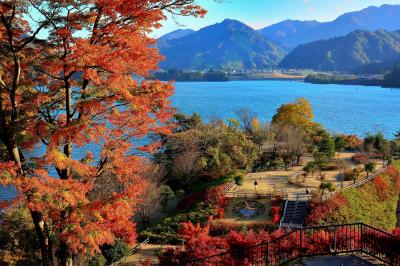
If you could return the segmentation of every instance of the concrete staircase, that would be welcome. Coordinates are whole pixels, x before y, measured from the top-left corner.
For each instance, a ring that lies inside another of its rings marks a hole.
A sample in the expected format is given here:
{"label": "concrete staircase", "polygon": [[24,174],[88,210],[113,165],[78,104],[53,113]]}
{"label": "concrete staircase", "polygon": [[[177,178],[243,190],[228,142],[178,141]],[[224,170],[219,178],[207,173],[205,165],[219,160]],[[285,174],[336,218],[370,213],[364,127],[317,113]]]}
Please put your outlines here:
{"label": "concrete staircase", "polygon": [[300,200],[298,199],[296,200],[287,200],[285,204],[285,206],[280,224],[280,228],[300,228],[304,223],[306,216],[307,211],[308,201],[304,200]]}

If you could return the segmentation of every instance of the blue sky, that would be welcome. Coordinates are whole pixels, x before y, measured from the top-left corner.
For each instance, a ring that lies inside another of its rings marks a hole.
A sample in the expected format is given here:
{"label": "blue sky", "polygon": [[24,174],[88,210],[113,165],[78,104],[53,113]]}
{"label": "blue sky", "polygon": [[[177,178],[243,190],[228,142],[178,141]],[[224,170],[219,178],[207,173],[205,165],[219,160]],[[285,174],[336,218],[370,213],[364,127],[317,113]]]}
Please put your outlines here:
{"label": "blue sky", "polygon": [[176,18],[178,24],[171,18],[164,23],[164,27],[155,32],[155,37],[159,37],[164,34],[180,28],[190,28],[196,30],[206,26],[220,22],[226,18],[237,19],[257,29],[288,19],[328,21],[332,20],[343,13],[360,10],[371,5],[378,6],[385,4],[400,4],[400,0],[225,0],[221,3],[218,3],[213,0],[198,0],[197,2],[207,9],[208,13],[204,19],[185,18],[179,17]]}

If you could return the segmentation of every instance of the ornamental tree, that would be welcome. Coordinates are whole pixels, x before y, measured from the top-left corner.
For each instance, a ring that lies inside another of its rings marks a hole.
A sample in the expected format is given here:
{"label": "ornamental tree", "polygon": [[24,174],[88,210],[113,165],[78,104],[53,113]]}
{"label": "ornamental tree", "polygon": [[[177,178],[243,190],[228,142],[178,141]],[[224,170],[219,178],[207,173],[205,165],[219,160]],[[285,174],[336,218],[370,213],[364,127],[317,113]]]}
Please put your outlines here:
{"label": "ornamental tree", "polygon": [[[13,184],[20,194],[16,201],[29,207],[41,248],[43,265],[55,265],[55,254],[58,254],[61,265],[72,265],[72,258],[79,253],[92,254],[98,251],[101,244],[113,244],[117,236],[130,243],[136,241],[135,225],[131,220],[146,184],[141,177],[146,167],[142,155],[157,147],[157,143],[136,142],[151,133],[168,134],[171,129],[165,122],[172,116],[168,98],[173,92],[172,83],[142,80],[137,77],[147,77],[150,71],[157,69],[157,63],[162,59],[154,45],[156,41],[148,36],[166,17],[166,12],[187,16],[203,16],[206,12],[191,0],[89,0],[47,1],[35,0],[23,1],[0,1],[0,45],[2,50],[0,76],[0,139],[7,149],[7,158],[0,162],[0,178],[3,185]],[[98,183],[105,177],[114,180],[114,186],[105,193],[92,193],[99,188]],[[45,150],[44,154],[34,158],[28,156],[25,150],[40,142]],[[91,145],[97,145],[99,152],[89,152]],[[87,150],[85,156],[77,156]]]}

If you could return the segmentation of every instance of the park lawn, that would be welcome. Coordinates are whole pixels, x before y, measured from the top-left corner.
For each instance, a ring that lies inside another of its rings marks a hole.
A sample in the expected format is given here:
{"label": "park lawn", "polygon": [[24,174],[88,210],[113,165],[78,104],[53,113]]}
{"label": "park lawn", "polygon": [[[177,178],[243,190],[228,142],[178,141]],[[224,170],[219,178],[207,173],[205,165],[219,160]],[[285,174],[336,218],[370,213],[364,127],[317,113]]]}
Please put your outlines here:
{"label": "park lawn", "polygon": [[392,187],[388,192],[388,198],[385,200],[380,200],[377,190],[372,182],[358,188],[344,190],[342,194],[348,201],[348,206],[342,206],[328,217],[328,223],[349,223],[362,222],[372,226],[387,230],[395,229],[397,220],[396,213],[397,202],[398,200],[398,195],[393,187],[394,184],[390,182],[390,178],[384,174],[382,177]]}

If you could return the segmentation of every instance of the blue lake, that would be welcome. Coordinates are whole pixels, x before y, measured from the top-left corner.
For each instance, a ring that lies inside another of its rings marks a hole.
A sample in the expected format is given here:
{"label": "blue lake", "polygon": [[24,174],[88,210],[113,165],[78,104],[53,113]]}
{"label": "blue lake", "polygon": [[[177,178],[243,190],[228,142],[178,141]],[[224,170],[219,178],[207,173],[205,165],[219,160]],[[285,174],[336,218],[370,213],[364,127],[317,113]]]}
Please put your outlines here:
{"label": "blue lake", "polygon": [[314,109],[315,121],[321,123],[332,133],[356,134],[363,137],[367,132],[381,131],[389,138],[393,138],[393,134],[400,129],[400,89],[392,89],[376,87],[341,85],[326,85],[310,84],[294,81],[234,81],[232,82],[177,82],[175,94],[172,98],[173,105],[178,108],[180,112],[191,114],[196,111],[206,120],[215,117],[225,119],[235,117],[235,111],[243,108],[247,108],[255,112],[262,120],[270,121],[279,106],[285,103],[292,102],[298,98],[303,97],[310,101]]}
{"label": "blue lake", "polygon": [[[242,108],[247,108],[253,111],[264,121],[270,121],[279,106],[285,103],[292,102],[301,97],[308,99],[313,107],[316,121],[323,125],[332,133],[356,134],[362,137],[368,132],[382,131],[388,138],[392,138],[394,133],[400,129],[400,89],[389,89],[378,87],[335,85],[318,85],[292,81],[235,81],[233,82],[176,82],[175,95],[171,98],[173,106],[181,112],[189,114],[197,112],[207,121],[214,117],[225,119],[235,117],[235,112]],[[86,150],[90,150],[95,154],[99,153],[97,145],[91,144],[80,150],[75,149],[73,154],[75,158],[83,158]],[[4,188],[0,187],[0,201],[11,198],[15,195],[15,191],[12,187]],[[43,153],[43,148],[39,146],[29,155],[36,156]],[[54,169],[49,169],[51,174],[55,174]]]}

